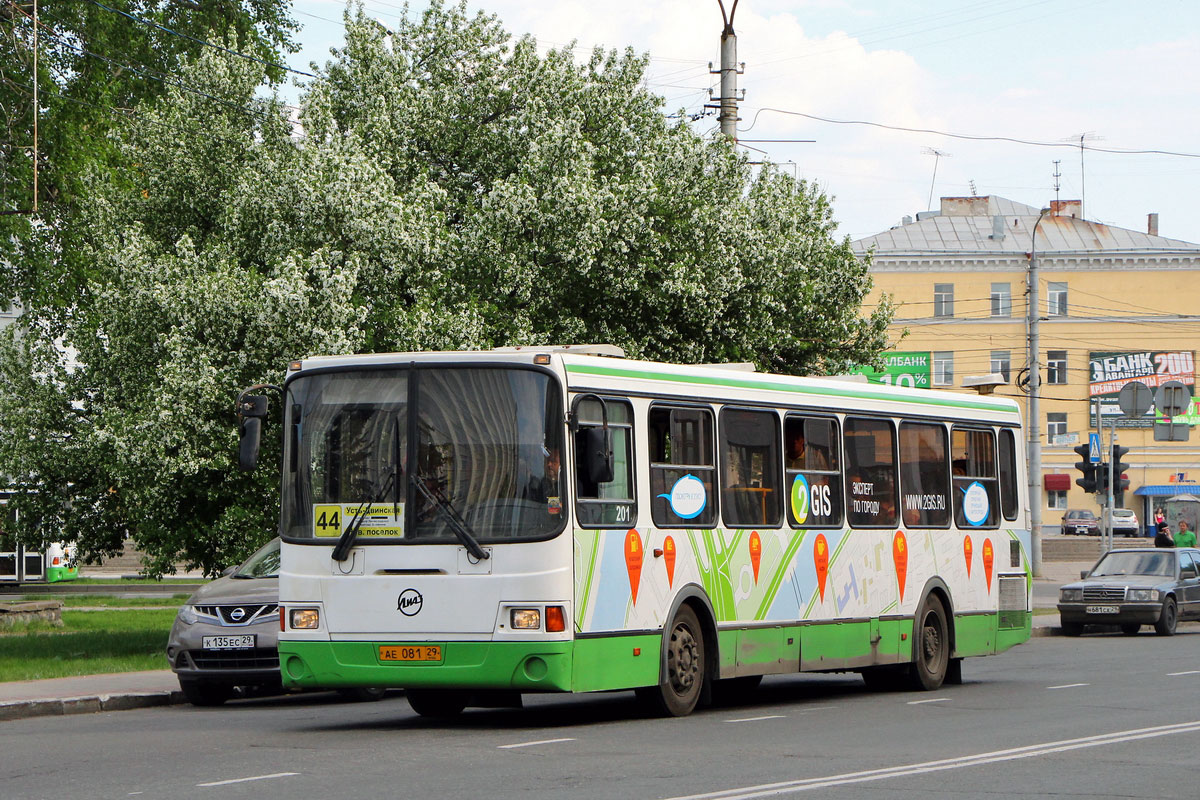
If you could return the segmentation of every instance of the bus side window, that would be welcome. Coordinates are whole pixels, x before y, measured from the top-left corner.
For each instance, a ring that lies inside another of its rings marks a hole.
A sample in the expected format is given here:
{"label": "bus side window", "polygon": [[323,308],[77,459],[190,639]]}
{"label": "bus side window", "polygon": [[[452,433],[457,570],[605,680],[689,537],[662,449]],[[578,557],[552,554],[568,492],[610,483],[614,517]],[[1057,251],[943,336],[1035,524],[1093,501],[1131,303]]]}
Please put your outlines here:
{"label": "bus side window", "polygon": [[648,415],[650,478],[652,519],[655,525],[665,527],[711,528],[716,523],[715,468],[712,412],[706,408],[679,406],[652,405]]}
{"label": "bus side window", "polygon": [[1016,445],[1014,432],[1009,429],[1002,429],[1000,433],[999,446],[999,468],[1001,507],[1003,515],[1006,520],[1016,520],[1018,512],[1018,495],[1016,453]]}
{"label": "bus side window", "polygon": [[840,469],[838,425],[836,418],[806,417],[789,413],[784,424],[786,505],[789,524],[795,528],[826,527],[839,527],[843,521],[842,479]]}
{"label": "bus side window", "polygon": [[999,518],[995,436],[993,430],[955,427],[952,432],[951,446],[953,477],[954,515],[956,524],[961,527],[990,528],[997,527]]}
{"label": "bus side window", "polygon": [[847,496],[847,519],[851,527],[888,527],[897,524],[896,497],[895,433],[891,420],[847,417],[845,421],[846,478]]}
{"label": "bus side window", "polygon": [[585,429],[602,426],[601,404],[594,398],[586,398],[576,403],[575,412],[577,424],[574,438],[576,489],[576,514],[581,527],[634,527],[637,521],[633,453],[632,407],[627,400],[605,397],[614,461],[613,481],[599,483],[589,482],[582,460],[584,451],[582,444]]}
{"label": "bus side window", "polygon": [[948,440],[946,428],[943,424],[902,422],[899,429],[899,445],[901,516],[906,526],[944,528],[949,526],[951,518],[950,487],[950,471],[947,446]]}
{"label": "bus side window", "polygon": [[776,527],[780,524],[779,437],[779,418],[776,412],[725,407],[720,411],[720,429],[722,480],[722,510],[726,528],[743,528],[759,526]]}

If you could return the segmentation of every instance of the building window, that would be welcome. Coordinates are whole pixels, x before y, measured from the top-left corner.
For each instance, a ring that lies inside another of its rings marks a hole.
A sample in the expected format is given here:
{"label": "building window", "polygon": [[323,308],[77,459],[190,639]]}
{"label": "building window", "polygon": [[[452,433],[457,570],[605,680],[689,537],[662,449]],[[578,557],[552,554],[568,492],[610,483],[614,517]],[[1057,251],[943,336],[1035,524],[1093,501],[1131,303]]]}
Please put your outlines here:
{"label": "building window", "polygon": [[954,317],[954,284],[934,284],[934,317]]}
{"label": "building window", "polygon": [[991,317],[1010,317],[1012,309],[1011,290],[1011,284],[1006,282],[1002,283],[991,283]]}
{"label": "building window", "polygon": [[937,386],[952,386],[954,382],[954,353],[950,351],[933,352],[933,384]]}
{"label": "building window", "polygon": [[1048,305],[1047,312],[1049,316],[1067,316],[1068,312],[1067,287],[1067,282],[1049,282],[1048,287],[1047,301]]}
{"label": "building window", "polygon": [[1000,373],[1006,382],[1010,381],[1011,363],[1010,351],[1006,350],[995,350],[991,352],[990,371],[994,373]]}
{"label": "building window", "polygon": [[1049,384],[1067,384],[1067,351],[1063,350],[1047,351],[1047,365],[1046,382]]}
{"label": "building window", "polygon": [[1054,510],[1067,510],[1067,491],[1047,491],[1047,504],[1049,509]]}
{"label": "building window", "polygon": [[1067,431],[1067,417],[1066,413],[1047,413],[1047,442],[1052,445],[1055,444],[1056,437],[1066,435]]}

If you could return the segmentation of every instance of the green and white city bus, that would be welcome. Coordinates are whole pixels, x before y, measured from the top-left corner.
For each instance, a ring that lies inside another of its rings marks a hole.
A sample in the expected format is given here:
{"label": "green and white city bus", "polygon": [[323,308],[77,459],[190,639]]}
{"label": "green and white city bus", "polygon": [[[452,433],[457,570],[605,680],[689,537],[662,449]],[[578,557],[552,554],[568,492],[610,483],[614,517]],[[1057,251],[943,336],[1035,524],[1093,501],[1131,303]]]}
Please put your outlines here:
{"label": "green and white city bus", "polygon": [[[763,675],[815,671],[859,671],[869,685],[932,689],[961,679],[961,659],[1004,651],[1030,637],[1030,543],[1020,414],[1011,399],[756,373],[733,366],[688,366],[625,360],[614,346],[580,346],[307,358],[291,364],[284,384],[279,655],[284,683],[293,687],[403,687],[416,712],[451,715],[467,706],[518,703],[521,693],[633,689],[662,713],[685,715],[714,690],[756,683]],[[253,466],[268,399],[245,392],[239,400],[243,467]]]}

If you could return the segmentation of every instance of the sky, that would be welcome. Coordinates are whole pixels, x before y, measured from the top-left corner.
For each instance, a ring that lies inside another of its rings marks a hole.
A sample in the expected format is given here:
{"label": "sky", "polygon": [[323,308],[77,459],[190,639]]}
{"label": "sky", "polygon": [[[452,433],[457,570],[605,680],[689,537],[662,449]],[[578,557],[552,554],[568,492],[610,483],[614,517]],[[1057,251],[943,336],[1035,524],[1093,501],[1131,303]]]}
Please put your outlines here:
{"label": "sky", "polygon": [[[832,198],[838,233],[856,240],[894,227],[905,216],[938,206],[940,196],[997,195],[1040,208],[1054,199],[1083,199],[1086,219],[1145,232],[1149,212],[1159,213],[1161,236],[1200,244],[1200,3],[1195,0],[885,0],[736,0],[733,22],[742,63],[739,141],[753,161],[766,161],[817,185]],[[542,50],[576,44],[581,59],[594,47],[634,49],[651,57],[645,85],[664,99],[664,114],[700,115],[718,81],[708,64],[719,65],[722,10],[717,0],[484,0],[470,0],[469,7],[496,14],[514,36],[532,34]],[[324,65],[344,40],[343,0],[292,0],[302,50],[287,59],[292,66]],[[405,13],[402,0],[364,0],[365,10],[386,25]],[[691,123],[702,134],[717,129],[716,116],[703,116]],[[426,4],[416,0],[409,14],[417,14]]]}

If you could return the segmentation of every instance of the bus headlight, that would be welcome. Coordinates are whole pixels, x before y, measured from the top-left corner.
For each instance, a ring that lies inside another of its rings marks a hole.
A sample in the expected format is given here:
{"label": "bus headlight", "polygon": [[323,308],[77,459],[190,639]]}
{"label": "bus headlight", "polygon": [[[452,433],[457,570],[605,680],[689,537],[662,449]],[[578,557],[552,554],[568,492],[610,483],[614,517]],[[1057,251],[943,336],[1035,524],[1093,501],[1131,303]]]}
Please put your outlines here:
{"label": "bus headlight", "polygon": [[320,624],[319,609],[313,608],[289,608],[290,624],[291,629],[308,630],[313,630],[318,629]]}
{"label": "bus headlight", "polygon": [[1060,602],[1081,602],[1083,598],[1083,590],[1080,588],[1076,588],[1072,589],[1060,589]]}
{"label": "bus headlight", "polygon": [[533,630],[537,630],[541,628],[541,611],[537,608],[515,608],[510,610],[510,623],[512,629]]}

